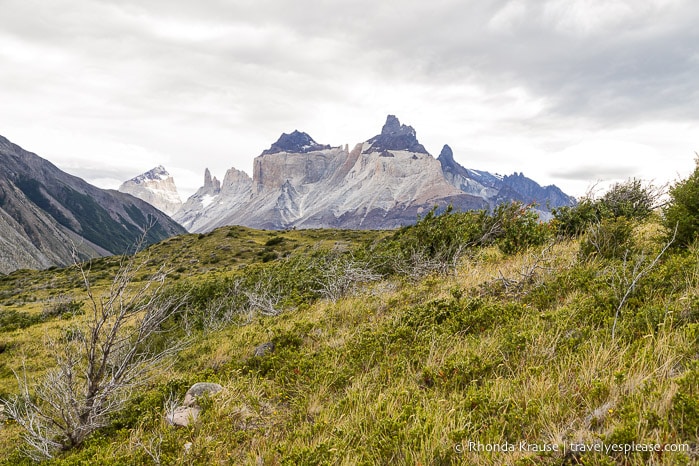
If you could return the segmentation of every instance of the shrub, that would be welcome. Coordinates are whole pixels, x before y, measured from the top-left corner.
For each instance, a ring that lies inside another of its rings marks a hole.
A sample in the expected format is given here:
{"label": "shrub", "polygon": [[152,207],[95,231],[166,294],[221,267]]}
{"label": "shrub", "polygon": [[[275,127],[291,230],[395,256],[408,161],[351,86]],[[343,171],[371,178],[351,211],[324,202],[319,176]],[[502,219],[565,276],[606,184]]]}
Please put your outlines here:
{"label": "shrub", "polygon": [[501,204],[497,206],[493,213],[491,222],[492,228],[496,229],[495,231],[497,239],[495,241],[499,248],[506,254],[514,254],[530,247],[544,244],[550,236],[548,227],[540,221],[539,216],[532,210],[534,205],[529,205],[525,206],[516,202],[506,204]]}
{"label": "shrub", "polygon": [[640,180],[631,179],[624,182],[615,184],[600,198],[596,198],[591,193],[581,199],[576,206],[565,206],[552,209],[554,217],[554,224],[558,234],[567,237],[574,237],[583,234],[591,225],[599,223],[606,219],[617,219],[623,217],[630,220],[644,220],[650,215],[663,192],[651,184],[644,185]]}
{"label": "shrub", "polygon": [[586,236],[581,240],[580,255],[584,258],[600,257],[607,259],[622,258],[630,252],[633,248],[633,230],[631,222],[624,217],[619,218],[606,218],[588,228]]}
{"label": "shrub", "polygon": [[676,228],[675,247],[687,246],[695,240],[699,231],[699,157],[697,160],[697,166],[692,174],[686,179],[678,182],[670,188],[669,193],[670,200],[664,211],[664,224],[668,232],[668,237],[672,237]]}
{"label": "shrub", "polygon": [[13,310],[5,310],[0,313],[0,332],[7,332],[19,329],[23,329],[41,322],[42,320],[41,316],[37,314],[32,314],[24,312],[20,312]]}
{"label": "shrub", "polygon": [[371,258],[380,273],[398,273],[417,278],[433,272],[444,273],[454,268],[461,257],[470,249],[496,244],[505,254],[513,254],[530,246],[543,244],[550,236],[548,227],[539,221],[537,214],[533,210],[533,205],[524,205],[517,202],[500,204],[490,213],[485,210],[481,210],[455,213],[451,205],[440,215],[434,208],[414,225],[402,228],[387,241],[382,243],[380,249],[376,247],[370,253]]}
{"label": "shrub", "polygon": [[631,179],[623,183],[615,183],[610,190],[606,192],[599,202],[603,218],[614,218],[625,217],[629,219],[635,219],[642,220],[648,217],[652,212],[660,193],[656,188],[649,184],[644,186],[640,180],[635,179]]}
{"label": "shrub", "polygon": [[81,314],[83,313],[82,307],[83,303],[72,298],[72,297],[64,295],[59,295],[47,302],[42,311],[42,317],[45,319],[53,317],[57,317],[66,318]]}
{"label": "shrub", "polygon": [[265,242],[265,247],[269,247],[281,244],[283,241],[284,243],[284,237],[280,236],[275,236]]}

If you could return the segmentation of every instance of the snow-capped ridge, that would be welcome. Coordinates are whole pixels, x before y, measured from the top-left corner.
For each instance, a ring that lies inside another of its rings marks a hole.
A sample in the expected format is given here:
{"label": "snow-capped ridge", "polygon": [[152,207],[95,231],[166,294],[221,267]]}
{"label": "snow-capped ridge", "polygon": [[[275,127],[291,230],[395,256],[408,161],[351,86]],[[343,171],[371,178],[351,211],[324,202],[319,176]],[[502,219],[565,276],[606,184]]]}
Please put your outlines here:
{"label": "snow-capped ridge", "polygon": [[180,209],[182,205],[182,201],[178,192],[173,178],[162,165],[160,165],[123,183],[118,190],[132,195],[147,202],[170,216],[171,216]]}

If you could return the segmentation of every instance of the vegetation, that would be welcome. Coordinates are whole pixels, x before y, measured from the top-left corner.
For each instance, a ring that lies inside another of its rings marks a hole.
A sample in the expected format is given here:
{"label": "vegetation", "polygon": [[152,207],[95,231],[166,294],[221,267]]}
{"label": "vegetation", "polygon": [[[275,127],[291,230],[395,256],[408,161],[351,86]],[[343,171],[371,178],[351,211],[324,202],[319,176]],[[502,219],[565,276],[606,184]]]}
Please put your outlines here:
{"label": "vegetation", "polygon": [[[558,210],[553,223],[543,224],[526,205],[503,205],[493,212],[429,213],[415,225],[394,232],[310,231],[267,232],[229,226],[207,234],[178,236],[135,255],[125,296],[136,296],[165,264],[170,272],[157,295],[176,305],[147,341],[153,350],[170,349],[173,337],[190,345],[177,351],[173,366],[154,364],[144,385],[129,391],[118,414],[109,412],[80,442],[65,442],[48,464],[483,464],[699,464],[699,305],[699,245],[678,246],[667,221],[651,210],[642,184],[632,181],[597,200],[587,199],[574,208]],[[76,342],[77,329],[94,321],[94,297],[110,289],[125,259],[107,257],[80,268],[16,272],[0,279],[0,315],[12,321],[35,315],[23,325],[0,332],[0,395],[5,399],[18,395],[14,371],[28,376],[17,406],[42,406],[40,382],[53,374],[55,348],[43,342]],[[202,415],[189,427],[173,428],[164,417],[194,382],[217,382],[225,390],[201,401]],[[0,432],[1,464],[30,463],[21,446],[27,431],[12,408]],[[603,446],[659,444],[664,451],[605,451]],[[255,357],[255,348],[266,343],[274,350]],[[46,437],[59,442],[67,437],[56,431]]]}
{"label": "vegetation", "polygon": [[697,160],[697,166],[692,174],[687,179],[677,182],[669,191],[670,200],[664,212],[665,225],[668,231],[676,231],[676,247],[685,247],[696,241],[699,230],[699,157]]}
{"label": "vegetation", "polygon": [[[53,458],[57,452],[80,446],[89,435],[110,423],[113,415],[120,411],[129,398],[133,389],[146,383],[150,374],[157,368],[162,371],[170,356],[182,349],[182,342],[163,342],[164,323],[180,309],[182,303],[173,296],[163,296],[163,274],[156,274],[135,290],[130,286],[139,270],[132,257],[120,266],[107,293],[101,297],[94,294],[83,265],[76,265],[84,281],[89,310],[87,317],[65,329],[60,338],[47,338],[47,347],[56,364],[44,376],[29,384],[26,373],[19,376],[20,394],[8,399],[0,399],[8,415],[24,429],[24,438],[28,444],[28,456],[37,460]],[[68,304],[69,313],[77,306]]]}
{"label": "vegetation", "polygon": [[648,218],[658,205],[663,193],[662,189],[656,187],[651,184],[644,184],[641,180],[631,179],[623,183],[615,183],[602,197],[596,198],[592,192],[584,197],[573,207],[568,206],[552,209],[554,216],[554,225],[557,229],[559,234],[566,237],[574,237],[583,233],[592,225],[608,220],[625,219],[631,221],[642,221]]}

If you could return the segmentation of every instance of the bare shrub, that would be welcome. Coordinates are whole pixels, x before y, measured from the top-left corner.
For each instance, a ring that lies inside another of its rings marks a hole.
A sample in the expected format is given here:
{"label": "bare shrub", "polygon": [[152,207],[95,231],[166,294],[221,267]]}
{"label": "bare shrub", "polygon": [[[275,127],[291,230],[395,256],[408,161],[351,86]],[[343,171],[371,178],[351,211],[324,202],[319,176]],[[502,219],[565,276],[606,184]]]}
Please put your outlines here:
{"label": "bare shrub", "polygon": [[79,445],[94,431],[109,424],[112,415],[119,411],[128,400],[134,388],[148,382],[156,369],[162,369],[183,346],[184,342],[175,343],[163,341],[163,324],[175,313],[179,311],[183,301],[164,291],[165,271],[161,268],[148,279],[135,285],[135,277],[143,275],[142,267],[148,260],[138,260],[134,256],[123,259],[107,293],[99,296],[94,293],[89,278],[89,271],[83,264],[75,263],[86,289],[86,315],[84,320],[71,326],[61,338],[46,338],[46,345],[56,365],[37,381],[28,381],[25,369],[21,377],[17,375],[20,393],[13,398],[0,400],[5,405],[7,414],[23,428],[29,456],[37,460],[54,457],[56,451],[69,449]]}
{"label": "bare shrub", "polygon": [[370,265],[356,259],[351,255],[347,257],[343,256],[329,257],[321,267],[322,269],[319,277],[315,280],[318,287],[317,291],[325,298],[334,302],[346,295],[355,291],[358,285],[382,279],[382,275],[373,271]]}

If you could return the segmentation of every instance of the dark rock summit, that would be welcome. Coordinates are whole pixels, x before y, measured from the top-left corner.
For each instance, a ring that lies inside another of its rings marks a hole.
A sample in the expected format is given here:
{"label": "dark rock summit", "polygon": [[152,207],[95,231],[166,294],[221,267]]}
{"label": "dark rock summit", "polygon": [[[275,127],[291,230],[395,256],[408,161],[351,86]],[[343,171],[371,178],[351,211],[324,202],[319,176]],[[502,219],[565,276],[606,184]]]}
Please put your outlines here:
{"label": "dark rock summit", "polygon": [[283,133],[277,141],[271,145],[270,149],[263,151],[261,155],[267,155],[281,152],[294,153],[305,153],[324,150],[332,148],[328,145],[323,145],[316,142],[306,133],[295,130],[291,134]]}
{"label": "dark rock summit", "polygon": [[380,153],[391,150],[427,154],[426,149],[418,142],[414,128],[406,125],[401,125],[397,117],[393,115],[388,115],[385,123],[380,134],[366,141],[372,145],[363,152],[366,154],[376,152]]}
{"label": "dark rock summit", "polygon": [[453,157],[453,152],[449,145],[445,144],[442,149],[438,158],[442,166],[452,166],[456,164],[456,163]]}
{"label": "dark rock summit", "polygon": [[554,185],[541,186],[536,182],[520,173],[515,172],[513,175],[503,176],[503,183],[514,191],[521,195],[520,200],[525,203],[535,202],[540,206],[544,208],[575,204],[575,199],[565,194],[561,189]]}

